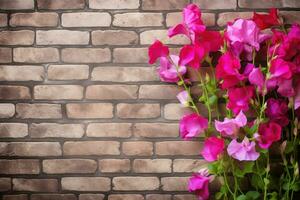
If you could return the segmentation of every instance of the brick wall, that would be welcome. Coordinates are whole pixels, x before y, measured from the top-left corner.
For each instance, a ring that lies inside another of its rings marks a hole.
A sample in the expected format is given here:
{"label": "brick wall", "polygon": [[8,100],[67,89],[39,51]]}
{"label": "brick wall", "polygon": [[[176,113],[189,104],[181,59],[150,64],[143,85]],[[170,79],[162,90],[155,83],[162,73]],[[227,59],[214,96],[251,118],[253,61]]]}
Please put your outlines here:
{"label": "brick wall", "polygon": [[[159,81],[154,68],[147,65],[147,46],[156,38],[173,46],[175,52],[177,45],[187,42],[185,38],[177,37],[171,40],[166,37],[166,29],[180,21],[180,10],[191,0],[0,0],[0,126],[0,182],[1,200],[122,200],[187,200],[196,198],[186,192],[186,182],[191,173],[201,168],[205,164],[198,155],[202,144],[196,141],[180,141],[177,125],[181,113],[188,112],[179,107],[175,98],[177,91],[176,86],[163,84]],[[250,17],[253,10],[265,11],[270,7],[279,7],[287,22],[300,21],[300,0],[230,0],[193,0],[204,10],[203,19],[208,26],[215,29],[222,27],[228,21],[238,17]]]}

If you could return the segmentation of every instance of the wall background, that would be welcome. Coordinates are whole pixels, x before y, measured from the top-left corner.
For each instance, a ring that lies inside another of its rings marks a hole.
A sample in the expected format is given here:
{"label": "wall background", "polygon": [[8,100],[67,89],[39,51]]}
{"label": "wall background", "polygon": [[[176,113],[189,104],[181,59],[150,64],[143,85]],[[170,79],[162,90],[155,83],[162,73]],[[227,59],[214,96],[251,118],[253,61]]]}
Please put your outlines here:
{"label": "wall background", "polygon": [[[161,83],[158,79],[154,68],[147,65],[147,48],[155,37],[173,46],[175,52],[177,45],[187,41],[181,37],[170,40],[166,37],[166,29],[180,21],[181,16],[180,11],[191,0],[0,0],[0,141],[0,183],[1,199],[6,200],[122,200],[187,200],[196,198],[186,192],[186,182],[192,171],[198,171],[204,163],[199,156],[202,143],[195,141],[182,141],[178,136],[178,119],[185,111],[177,103],[175,96],[178,91],[175,87]],[[227,21],[240,17],[248,18],[252,16],[252,10],[265,11],[270,7],[278,7],[288,23],[295,22],[300,23],[300,0],[193,0],[202,8],[204,23],[211,28],[217,29],[225,25]]]}

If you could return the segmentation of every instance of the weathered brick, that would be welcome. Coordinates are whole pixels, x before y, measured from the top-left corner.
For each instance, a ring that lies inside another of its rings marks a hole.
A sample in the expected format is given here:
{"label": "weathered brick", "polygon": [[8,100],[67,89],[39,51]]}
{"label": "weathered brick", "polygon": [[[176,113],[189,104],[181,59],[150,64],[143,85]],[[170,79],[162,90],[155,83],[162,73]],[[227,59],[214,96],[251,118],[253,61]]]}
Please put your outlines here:
{"label": "weathered brick", "polygon": [[5,103],[1,103],[0,106],[0,118],[9,118],[13,116],[14,116],[15,112],[15,108],[14,104]]}
{"label": "weathered brick", "polygon": [[83,0],[38,0],[37,4],[39,9],[73,9],[77,9],[84,8],[85,4],[85,1]]}
{"label": "weathered brick", "polygon": [[123,13],[121,14],[115,14],[114,17],[113,25],[115,26],[122,27],[141,27],[158,26],[162,26],[163,24],[163,18],[162,14],[158,13]]}
{"label": "weathered brick", "polygon": [[99,160],[99,171],[103,173],[124,173],[129,172],[130,168],[130,160],[128,159],[101,159],[103,160]]}
{"label": "weathered brick", "polygon": [[171,159],[135,159],[133,163],[133,171],[136,173],[171,173],[171,167],[172,163]]}
{"label": "weathered brick", "polygon": [[11,15],[9,23],[11,27],[24,26],[43,27],[54,27],[58,25],[58,15],[57,13],[43,12],[36,12],[32,13],[15,13]]}
{"label": "weathered brick", "polygon": [[173,199],[176,200],[198,200],[197,196],[196,195],[192,195],[186,194],[188,195],[174,195]]}
{"label": "weathered brick", "polygon": [[[0,192],[10,191],[11,189],[11,179],[9,178],[0,178]],[[5,199],[5,197],[2,198]]]}
{"label": "weathered brick", "polygon": [[136,99],[137,97],[138,90],[138,86],[132,85],[91,85],[86,88],[86,98],[89,99],[98,99],[102,100],[111,99]]}
{"label": "weathered brick", "polygon": [[163,177],[162,179],[161,177],[162,190],[167,191],[186,191],[188,187],[188,185],[187,185],[189,177]]}
{"label": "weathered brick", "polygon": [[0,160],[0,173],[3,174],[39,174],[40,170],[39,162],[38,160],[24,159],[18,159],[16,160]]}
{"label": "weathered brick", "polygon": [[31,97],[30,91],[28,87],[22,86],[17,86],[1,85],[0,88],[0,99],[10,100],[19,99],[30,99]]}
{"label": "weathered brick", "polygon": [[199,155],[199,153],[202,148],[202,144],[198,141],[164,141],[162,142],[158,142],[155,144],[156,152],[157,155],[167,155],[171,156],[172,155]]}
{"label": "weathered brick", "polygon": [[152,142],[140,141],[131,141],[129,142],[123,142],[122,147],[122,151],[125,155],[132,156],[151,156],[153,153],[153,146]]}
{"label": "weathered brick", "polygon": [[113,194],[108,196],[108,200],[144,200],[144,197],[142,195],[138,194]]}
{"label": "weathered brick", "polygon": [[25,65],[21,66],[17,65],[0,65],[0,80],[3,81],[41,81],[43,80],[45,75],[45,71],[43,66]]}
{"label": "weathered brick", "polygon": [[5,48],[0,48],[0,63],[8,63],[12,62],[12,50],[11,48],[7,48],[3,47]]}
{"label": "weathered brick", "polygon": [[34,7],[34,0],[1,0],[0,3],[0,8],[4,10],[22,10],[33,9]]}
{"label": "weathered brick", "polygon": [[40,104],[34,104],[18,103],[16,106],[17,119],[18,118],[24,118],[22,119],[35,118],[40,119],[61,118],[62,116],[61,105],[57,104],[44,104],[38,103]]}
{"label": "weathered brick", "polygon": [[100,63],[109,62],[111,59],[111,54],[109,49],[107,48],[67,48],[62,50],[62,59],[64,62],[75,63]]}
{"label": "weathered brick", "polygon": [[165,1],[157,0],[142,0],[142,9],[145,10],[180,10],[184,8],[189,2],[189,0],[163,0]]}
{"label": "weathered brick", "polygon": [[139,98],[142,99],[176,99],[176,95],[180,92],[177,86],[173,85],[141,85],[139,91]]}
{"label": "weathered brick", "polygon": [[84,134],[84,125],[80,124],[68,124],[48,123],[39,123],[41,124],[36,123],[32,123],[29,128],[30,136],[33,138],[61,138],[59,137],[66,138],[81,138]]}
{"label": "weathered brick", "polygon": [[175,159],[173,162],[173,171],[176,172],[184,173],[197,172],[207,164],[204,160],[196,159]]}
{"label": "weathered brick", "polygon": [[135,123],[133,127],[133,132],[136,137],[154,138],[167,137],[178,137],[179,133],[179,131],[178,124],[170,123]]}
{"label": "weathered brick", "polygon": [[97,165],[96,161],[92,160],[84,159],[52,159],[50,160],[43,160],[43,172],[47,173],[48,174],[59,174],[78,173],[78,174],[85,173],[93,173],[97,170]]}
{"label": "weathered brick", "polygon": [[283,17],[284,18],[284,22],[288,24],[299,23],[300,23],[300,11],[281,11],[280,13]]}
{"label": "weathered brick", "polygon": [[146,200],[171,200],[171,195],[165,194],[147,194],[146,196]]}
{"label": "weathered brick", "polygon": [[231,22],[238,18],[248,19],[252,17],[253,16],[253,12],[227,12],[225,13],[221,13],[220,12],[219,17],[217,21],[218,26],[223,26],[227,25],[228,22]]}
{"label": "weathered brick", "polygon": [[6,27],[8,23],[7,18],[7,14],[3,13],[0,13],[0,27]]}
{"label": "weathered brick", "polygon": [[297,0],[283,0],[283,3],[284,7],[299,8],[300,6],[300,2]]}
{"label": "weathered brick", "polygon": [[160,105],[158,104],[149,104],[151,103],[145,104],[132,104],[122,103],[117,105],[117,116],[121,118],[155,118],[160,116]]}
{"label": "weathered brick", "polygon": [[20,138],[24,137],[28,135],[28,125],[23,123],[0,123],[0,138],[7,138],[5,137],[12,138]]}
{"label": "weathered brick", "polygon": [[0,34],[0,44],[3,45],[32,45],[34,41],[34,32],[29,30],[21,30],[19,31],[1,31]]}
{"label": "weathered brick", "polygon": [[73,194],[32,194],[31,196],[31,200],[77,200],[76,196]]}
{"label": "weathered brick", "polygon": [[166,104],[164,108],[164,117],[165,119],[174,120],[179,120],[182,116],[186,114],[191,113],[191,110],[187,108],[181,106],[180,104],[176,103],[172,103],[170,104]]}
{"label": "weathered brick", "polygon": [[14,195],[3,195],[3,200],[28,200],[29,199],[27,194],[18,194]]}
{"label": "weathered brick", "polygon": [[197,4],[202,9],[207,9],[211,10],[220,9],[236,9],[237,5],[237,1],[235,0],[193,0],[193,2]]}
{"label": "weathered brick", "polygon": [[141,33],[140,34],[140,43],[143,44],[151,44],[156,40],[160,40],[162,43],[167,44],[189,44],[190,42],[190,41],[186,36],[182,35],[178,35],[171,38],[168,35],[167,30],[148,30],[150,31],[145,31]]}
{"label": "weathered brick", "polygon": [[111,187],[110,179],[105,177],[63,177],[61,181],[62,189],[65,190],[85,191],[108,191],[112,188]]}
{"label": "weathered brick", "polygon": [[[115,48],[113,52],[113,61],[116,63],[147,63],[148,61],[148,49],[146,48]],[[132,56],[133,55],[135,56]]]}
{"label": "weathered brick", "polygon": [[66,109],[67,107],[67,116],[70,118],[112,118],[113,116],[113,105],[109,103],[89,103],[77,104],[73,103],[71,104],[67,104]]}
{"label": "weathered brick", "polygon": [[14,48],[13,50],[14,58],[13,58],[15,62],[19,62],[36,63],[53,62],[57,62],[59,59],[59,54],[58,49],[54,48],[37,48],[31,47],[23,48],[19,47],[21,48]]}
{"label": "weathered brick", "polygon": [[37,31],[36,34],[36,43],[39,45],[81,45],[88,44],[89,42],[89,32],[83,31],[79,31],[61,30],[49,30],[45,31]]}
{"label": "weathered brick", "polygon": [[63,13],[62,16],[62,26],[67,27],[109,27],[111,24],[111,17],[109,13],[89,12],[76,12],[72,13]]}
{"label": "weathered brick", "polygon": [[87,126],[87,133],[86,133],[88,137],[110,137],[127,138],[131,136],[132,135],[131,131],[132,125],[129,123],[92,123]]}
{"label": "weathered brick", "polygon": [[79,200],[104,200],[104,197],[106,197],[102,194],[80,194],[79,196]]}
{"label": "weathered brick", "polygon": [[48,68],[48,79],[53,80],[79,80],[88,79],[89,73],[89,66],[87,65],[50,65]]}
{"label": "weathered brick", "polygon": [[1,142],[0,145],[0,155],[3,156],[27,156],[25,157],[32,156],[40,156],[38,157],[47,156],[59,156],[62,154],[60,144],[57,142],[9,142],[11,143],[5,142]]}
{"label": "weathered brick", "polygon": [[116,141],[79,141],[77,142],[65,142],[63,147],[64,155],[113,155],[119,155],[120,153],[120,143]]}
{"label": "weathered brick", "polygon": [[58,181],[55,179],[32,179],[18,178],[14,178],[13,181],[13,190],[16,191],[21,191],[40,192],[57,192],[58,190]]}
{"label": "weathered brick", "polygon": [[38,86],[34,86],[34,98],[37,99],[50,99],[54,100],[65,99],[82,99],[83,97],[83,87],[79,85],[36,85]]}
{"label": "weathered brick", "polygon": [[[171,12],[173,13],[168,13],[166,16],[166,23],[167,27],[175,26],[176,25],[182,22],[182,12]],[[213,13],[202,13],[201,16],[203,23],[207,26],[214,26],[215,24],[215,14]]]}
{"label": "weathered brick", "polygon": [[122,9],[135,9],[139,8],[140,2],[139,4],[139,0],[109,0],[111,1],[103,0],[89,0],[89,7],[93,9],[117,9],[115,10]]}
{"label": "weathered brick", "polygon": [[97,30],[99,31],[93,31],[91,36],[92,38],[92,44],[95,45],[130,45],[137,44],[138,42],[138,36],[134,31],[130,31],[112,30],[103,31]]}
{"label": "weathered brick", "polygon": [[141,177],[127,176],[125,177],[114,177],[112,183],[113,181],[113,190],[127,191],[134,190],[140,191],[157,190],[159,187],[159,179],[156,177]]}
{"label": "weathered brick", "polygon": [[279,7],[283,7],[283,1],[281,0],[239,0],[238,3],[239,7],[244,8],[264,8]]}

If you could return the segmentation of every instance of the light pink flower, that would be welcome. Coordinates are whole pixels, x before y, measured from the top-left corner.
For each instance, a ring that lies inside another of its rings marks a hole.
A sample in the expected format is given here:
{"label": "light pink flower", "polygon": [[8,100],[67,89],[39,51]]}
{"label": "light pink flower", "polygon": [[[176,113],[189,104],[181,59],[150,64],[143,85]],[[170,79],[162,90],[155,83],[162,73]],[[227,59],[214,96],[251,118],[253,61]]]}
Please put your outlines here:
{"label": "light pink flower", "polygon": [[202,151],[201,150],[201,155],[203,156],[206,161],[211,162],[215,161],[218,159],[219,155],[223,153],[225,145],[225,143],[223,139],[222,138],[218,138],[214,136],[207,138],[204,143],[204,147]]}
{"label": "light pink flower", "polygon": [[188,190],[191,192],[193,192],[197,195],[198,199],[199,200],[208,200],[209,198],[209,184],[210,178],[199,173],[195,174],[193,174],[193,175],[189,180],[188,186]]}
{"label": "light pink flower", "polygon": [[259,154],[255,149],[255,142],[249,142],[249,140],[246,136],[241,143],[237,142],[237,140],[236,139],[232,140],[228,146],[227,150],[228,154],[229,155],[236,159],[240,161],[254,161],[258,159],[259,155]]}
{"label": "light pink flower", "polygon": [[186,72],[187,71],[185,66],[176,66],[179,68],[177,69],[175,65],[178,65],[179,57],[174,55],[171,55],[170,58],[172,61],[171,63],[168,57],[161,57],[160,60],[160,65],[158,69],[158,72],[161,80],[167,82],[173,83],[174,82],[178,82],[180,79],[178,73],[181,74],[182,77]]}
{"label": "light pink flower", "polygon": [[273,143],[274,142],[279,141],[281,138],[281,130],[282,130],[281,126],[274,122],[266,122],[268,123],[260,124],[258,132],[259,133],[258,142],[260,147],[264,149],[268,149]]}
{"label": "light pink flower", "polygon": [[188,107],[189,105],[190,99],[189,95],[187,91],[181,91],[181,92],[176,95],[178,96],[176,96],[179,101],[181,104],[182,105],[185,107]]}
{"label": "light pink flower", "polygon": [[157,40],[149,47],[148,52],[149,60],[149,64],[153,64],[157,59],[163,57],[167,57],[169,54],[169,48],[161,43],[159,40]]}
{"label": "light pink flower", "polygon": [[193,138],[202,133],[204,133],[205,129],[207,129],[208,125],[208,120],[203,117],[202,116],[195,113],[191,114],[189,114],[184,116],[180,121],[180,134],[182,138],[186,140],[189,139]]}

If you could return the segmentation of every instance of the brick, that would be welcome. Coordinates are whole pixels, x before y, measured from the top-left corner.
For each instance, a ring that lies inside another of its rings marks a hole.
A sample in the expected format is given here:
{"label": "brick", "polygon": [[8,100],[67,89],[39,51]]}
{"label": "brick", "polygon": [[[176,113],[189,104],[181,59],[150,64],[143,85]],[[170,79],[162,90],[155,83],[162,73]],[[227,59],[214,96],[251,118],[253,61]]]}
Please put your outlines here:
{"label": "brick", "polygon": [[79,141],[77,142],[65,142],[63,147],[64,155],[99,155],[97,156],[104,155],[119,155],[120,153],[120,143],[115,141]]}
{"label": "brick", "polygon": [[49,174],[64,174],[75,173],[79,174],[84,173],[93,173],[97,170],[97,165],[96,161],[92,160],[84,159],[53,159],[49,160],[43,160],[43,172]]}
{"label": "brick", "polygon": [[19,62],[36,63],[53,62],[57,62],[59,59],[59,54],[58,49],[54,48],[39,48],[29,47],[27,48],[16,48],[13,50],[14,58],[13,58],[15,62]]}
{"label": "brick", "polygon": [[[115,48],[113,52],[113,62],[118,63],[147,63],[148,61],[148,49],[146,48]],[[134,55],[136,56],[131,56]]]}
{"label": "brick", "polygon": [[114,17],[113,25],[119,27],[142,27],[163,26],[163,18],[162,14],[158,13],[124,13],[120,14],[115,14]]}
{"label": "brick", "polygon": [[196,159],[175,159],[173,162],[173,171],[175,172],[184,173],[197,172],[207,164],[204,160]]}
{"label": "brick", "polygon": [[151,156],[153,153],[153,146],[152,142],[140,141],[131,141],[129,142],[123,142],[122,147],[122,151],[125,155],[132,156]]}
{"label": "brick", "polygon": [[9,143],[5,142],[1,142],[0,145],[0,155],[3,156],[22,156],[26,157],[33,156],[40,156],[38,157],[47,156],[59,156],[62,154],[60,144],[57,142],[11,142]]}
{"label": "brick", "polygon": [[58,25],[58,20],[59,18],[57,13],[45,12],[35,12],[33,13],[15,13],[11,15],[9,23],[12,27],[22,26],[43,27],[54,27]]}
{"label": "brick", "polygon": [[37,4],[39,9],[60,9],[58,10],[65,9],[77,9],[84,8],[85,6],[85,1],[83,0],[38,0]]}
{"label": "brick", "polygon": [[158,81],[159,79],[156,72],[154,68],[148,67],[114,67],[106,66],[104,67],[95,67],[92,72],[91,77],[92,81],[103,81],[124,82],[135,82],[154,81]]}
{"label": "brick", "polygon": [[113,9],[117,10],[122,9],[138,9],[140,5],[139,0],[109,0],[111,1],[103,0],[89,0],[89,7],[93,9]]}
{"label": "brick", "polygon": [[186,191],[188,187],[188,185],[187,185],[189,177],[163,177],[162,179],[161,177],[162,190],[167,191]]}
{"label": "brick", "polygon": [[145,31],[141,33],[140,34],[140,43],[143,44],[151,44],[156,40],[160,40],[162,43],[167,44],[189,44],[190,42],[190,41],[186,36],[182,35],[178,35],[171,38],[169,37],[168,36],[167,30],[148,30],[150,31]]}
{"label": "brick", "polygon": [[98,99],[102,100],[115,99],[137,99],[138,87],[139,86],[131,85],[91,85],[86,87],[86,98],[89,99]]}
{"label": "brick", "polygon": [[279,0],[248,0],[239,0],[238,3],[239,7],[244,8],[266,8],[279,7],[283,7],[283,1]]}
{"label": "brick", "polygon": [[235,0],[193,0],[193,3],[195,3],[200,6],[201,9],[207,9],[211,10],[222,9],[236,9],[237,5],[237,1]]}
{"label": "brick", "polygon": [[63,190],[82,191],[108,191],[112,188],[111,187],[110,179],[105,177],[63,177],[61,181],[62,188]]}
{"label": "brick", "polygon": [[23,10],[34,9],[34,0],[1,0],[0,2],[0,6],[2,10]]}
{"label": "brick", "polygon": [[81,138],[84,134],[84,125],[80,124],[68,124],[48,123],[31,123],[29,129],[31,139],[32,138]]}
{"label": "brick", "polygon": [[0,123],[0,138],[20,138],[24,137],[28,135],[28,125],[24,123]]}
{"label": "brick", "polygon": [[156,177],[136,177],[132,176],[132,177],[127,176],[125,177],[114,177],[112,181],[113,183],[113,190],[125,191],[129,191],[133,190],[140,191],[157,190],[159,187],[159,179]]}
{"label": "brick", "polygon": [[34,32],[29,30],[21,30],[19,31],[1,31],[0,34],[0,44],[3,45],[32,45],[34,42]]}
{"label": "brick", "polygon": [[172,163],[171,159],[135,159],[133,163],[133,171],[136,173],[171,173],[171,167]]}
{"label": "brick", "polygon": [[15,112],[15,108],[14,104],[5,103],[1,103],[0,106],[0,118],[9,118],[13,116],[14,116]]}
{"label": "brick", "polygon": [[179,126],[178,124],[170,123],[136,123],[135,125],[134,123],[133,130],[134,136],[139,137],[151,138],[170,137],[178,137],[179,135]]}
{"label": "brick", "polygon": [[117,116],[121,118],[155,118],[160,116],[160,105],[158,104],[149,104],[151,103],[145,104],[132,104],[122,103],[117,105]]}
{"label": "brick", "polygon": [[170,120],[179,120],[182,116],[186,114],[191,113],[191,110],[187,108],[183,107],[179,104],[175,103],[170,103],[172,104],[166,104],[164,108],[164,118]]}
{"label": "brick", "polygon": [[61,105],[57,104],[44,104],[38,103],[40,104],[34,104],[18,103],[16,106],[17,119],[18,118],[26,119],[30,118],[45,119],[50,119],[52,118],[57,119],[62,117]]}
{"label": "brick", "polygon": [[26,99],[30,99],[31,97],[30,91],[28,87],[22,86],[17,86],[1,85],[0,88],[0,99],[5,100]]}
{"label": "brick", "polygon": [[3,174],[39,174],[40,172],[39,160],[23,159],[19,159],[15,160],[0,160],[0,173]]}
{"label": "brick", "polygon": [[145,10],[180,10],[184,8],[188,3],[189,5],[189,0],[163,0],[165,1],[157,0],[142,0],[142,9]]}
{"label": "brick", "polygon": [[235,19],[240,18],[244,19],[248,19],[252,18],[253,14],[253,12],[227,12],[225,13],[221,13],[220,12],[219,17],[217,21],[218,26],[223,26],[227,25],[228,22],[233,22]]}
{"label": "brick", "polygon": [[300,6],[300,2],[296,0],[283,0],[283,3],[284,7],[299,8]]}
{"label": "brick", "polygon": [[197,196],[195,195],[174,195],[174,198],[172,199],[177,200],[198,200]]}
{"label": "brick", "polygon": [[25,65],[20,65],[22,66],[16,65],[0,65],[0,80],[3,81],[43,81],[45,75],[45,71],[43,66]]}
{"label": "brick", "polygon": [[125,173],[130,171],[130,160],[128,159],[101,159],[103,160],[99,160],[99,171],[103,173]]}
{"label": "brick", "polygon": [[126,138],[130,137],[132,135],[131,131],[132,125],[129,123],[92,123],[87,126],[86,135],[89,137],[109,137]]}
{"label": "brick", "polygon": [[280,13],[283,17],[284,18],[284,22],[288,24],[299,23],[300,23],[300,11],[281,11]]}
{"label": "brick", "polygon": [[[182,12],[173,12],[171,13],[167,13],[166,18],[166,23],[167,27],[175,26],[176,25],[180,23],[181,23],[182,19]],[[202,13],[201,16],[203,23],[207,26],[214,26],[215,24],[215,14],[213,13]]]}
{"label": "brick", "polygon": [[180,91],[179,92],[178,86],[172,85],[141,85],[139,91],[139,98],[142,99],[177,99],[176,96]]}
{"label": "brick", "polygon": [[144,197],[142,195],[138,194],[113,194],[108,196],[108,200],[144,200]]}
{"label": "brick", "polygon": [[12,62],[12,49],[10,48],[0,48],[0,63],[8,63]]}
{"label": "brick", "polygon": [[18,178],[14,178],[13,181],[13,190],[16,191],[20,191],[39,192],[57,192],[58,190],[58,181],[55,179],[32,179]]}
{"label": "brick", "polygon": [[5,195],[3,196],[3,200],[28,200],[29,199],[27,195],[28,194],[21,194],[17,195]]}
{"label": "brick", "polygon": [[146,200],[171,200],[171,195],[165,194],[147,194],[146,196]]}
{"label": "brick", "polygon": [[91,103],[77,104],[73,103],[71,104],[67,104],[66,108],[67,110],[67,116],[70,118],[112,118],[113,116],[113,105],[110,103]]}
{"label": "brick", "polygon": [[31,196],[31,200],[77,200],[76,196],[73,194],[32,194]]}
{"label": "brick", "polygon": [[62,59],[64,62],[75,63],[100,63],[109,62],[111,59],[111,54],[109,49],[107,48],[67,48],[62,50]]}
{"label": "brick", "polygon": [[[92,44],[95,45],[130,45],[137,44],[138,42],[138,35],[133,31],[129,31],[113,30],[109,30],[103,31],[97,30],[99,31],[93,31],[92,34]],[[110,2],[109,2],[110,4],[112,3]]]}
{"label": "brick", "polygon": [[80,194],[79,196],[79,200],[104,200],[104,197],[106,197],[102,194]]}
{"label": "brick", "polygon": [[37,99],[48,99],[52,100],[69,99],[82,99],[83,97],[83,87],[79,85],[36,85],[38,86],[34,86],[34,98]]}
{"label": "brick", "polygon": [[51,80],[79,80],[88,79],[89,73],[89,66],[87,65],[50,65],[48,68],[48,79]]}
{"label": "brick", "polygon": [[0,13],[0,27],[6,27],[8,23],[7,18],[7,14],[3,13]]}
{"label": "brick", "polygon": [[[11,189],[11,179],[9,178],[0,178],[0,192],[10,191]],[[5,198],[3,197],[3,199],[7,199]]]}
{"label": "brick", "polygon": [[104,13],[96,12],[74,12],[72,13],[63,13],[62,16],[62,26],[67,27],[109,27],[111,24],[111,17],[109,13],[102,12]]}
{"label": "brick", "polygon": [[37,31],[36,34],[36,43],[39,45],[81,45],[88,44],[89,42],[89,32],[83,31],[79,31],[61,30],[50,30],[46,31]]}
{"label": "brick", "polygon": [[202,148],[202,144],[198,141],[164,141],[162,142],[158,142],[155,144],[156,152],[157,155],[162,155],[160,156],[167,155],[171,156],[174,155],[199,155],[199,153]]}

